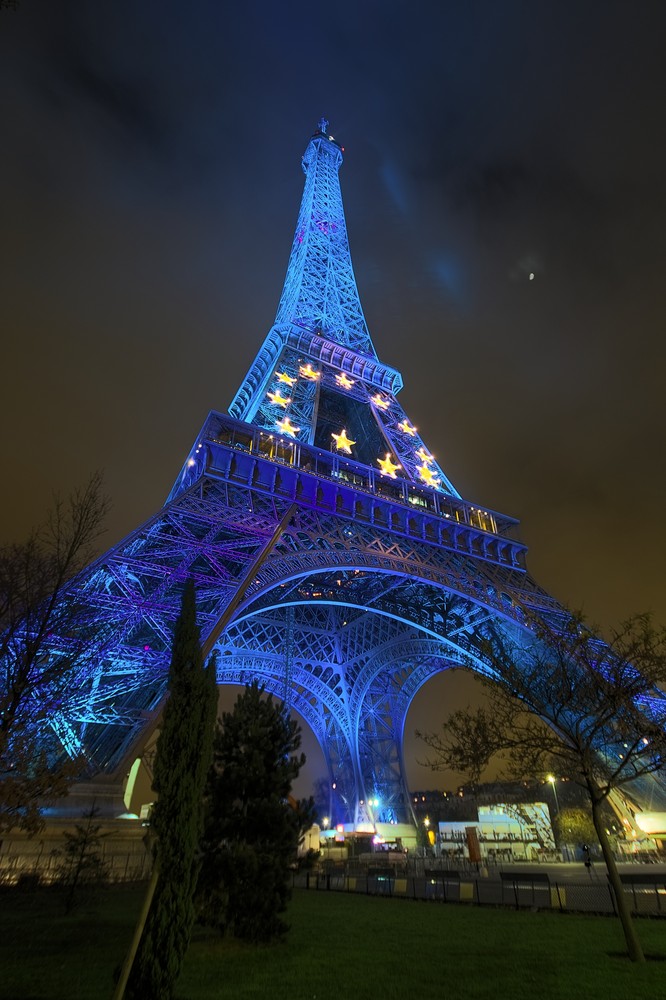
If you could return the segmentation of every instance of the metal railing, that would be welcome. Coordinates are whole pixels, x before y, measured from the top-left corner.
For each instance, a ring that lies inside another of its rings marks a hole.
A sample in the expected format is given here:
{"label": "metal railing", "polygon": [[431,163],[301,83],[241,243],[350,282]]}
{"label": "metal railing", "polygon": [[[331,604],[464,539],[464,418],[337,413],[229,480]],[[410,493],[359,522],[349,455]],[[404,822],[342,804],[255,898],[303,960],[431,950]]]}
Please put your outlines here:
{"label": "metal railing", "polygon": [[[14,851],[0,855],[0,886],[16,885],[22,883],[36,885],[49,885],[58,881],[63,864],[63,857],[54,851],[40,853],[36,852]],[[140,881],[149,878],[152,866],[152,857],[143,849],[139,851],[101,851],[105,870],[104,881],[114,883]]]}
{"label": "metal railing", "polygon": [[[367,894],[396,898],[479,905],[511,907],[517,909],[543,910],[613,914],[617,912],[613,889],[607,879],[599,878],[582,882],[571,880],[554,880],[547,873],[536,870],[527,872],[494,872],[484,876],[469,871],[442,868],[417,874],[386,867],[353,872],[340,869],[293,873],[293,887],[309,890]],[[666,875],[639,871],[631,875],[621,875],[625,893],[634,914],[666,917]]]}

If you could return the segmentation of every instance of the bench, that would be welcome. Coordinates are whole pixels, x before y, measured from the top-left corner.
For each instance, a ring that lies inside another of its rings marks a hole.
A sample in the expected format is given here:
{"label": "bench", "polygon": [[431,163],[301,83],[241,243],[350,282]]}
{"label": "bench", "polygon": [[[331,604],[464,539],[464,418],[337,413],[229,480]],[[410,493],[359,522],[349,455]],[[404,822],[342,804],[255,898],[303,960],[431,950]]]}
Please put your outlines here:
{"label": "bench", "polygon": [[520,890],[531,890],[531,905],[537,905],[536,892],[547,892],[550,904],[552,900],[550,878],[548,874],[543,872],[500,872],[503,892],[505,884],[513,889],[516,909],[520,906],[519,895]]}
{"label": "bench", "polygon": [[653,912],[652,903],[656,903],[656,911],[662,913],[662,901],[660,893],[666,893],[666,872],[650,872],[638,871],[629,873],[619,873],[620,880],[624,888],[632,891],[634,910],[638,912]]}
{"label": "bench", "polygon": [[425,869],[424,874],[426,879],[444,881],[460,882],[461,874],[458,870],[431,869]]}
{"label": "bench", "polygon": [[619,874],[620,880],[624,885],[647,886],[660,886],[666,889],[666,873],[662,872],[644,872],[621,873]]}
{"label": "bench", "polygon": [[425,891],[426,898],[442,899],[446,901],[471,901],[474,897],[474,881],[463,881],[466,874],[457,870],[437,869],[424,869]]}

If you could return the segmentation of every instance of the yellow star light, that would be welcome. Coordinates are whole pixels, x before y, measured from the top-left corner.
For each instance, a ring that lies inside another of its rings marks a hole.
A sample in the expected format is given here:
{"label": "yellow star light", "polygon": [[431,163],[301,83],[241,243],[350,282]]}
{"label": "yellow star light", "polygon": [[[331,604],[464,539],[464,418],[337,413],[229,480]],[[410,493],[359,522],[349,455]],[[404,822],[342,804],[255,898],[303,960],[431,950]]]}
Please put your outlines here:
{"label": "yellow star light", "polygon": [[347,390],[351,388],[354,384],[354,380],[349,379],[345,373],[343,373],[335,376],[336,383],[343,388]]}
{"label": "yellow star light", "polygon": [[310,380],[317,380],[320,376],[320,372],[313,370],[310,363],[306,365],[299,366],[299,373],[304,377]]}
{"label": "yellow star light", "polygon": [[346,429],[344,427],[339,434],[334,433],[331,435],[335,442],[337,450],[349,455],[351,455],[351,446],[357,443],[347,437]]}
{"label": "yellow star light", "polygon": [[295,437],[301,428],[292,426],[288,417],[285,417],[280,420],[276,421],[277,428],[284,434]]}
{"label": "yellow star light", "polygon": [[416,468],[418,469],[416,470],[423,481],[426,485],[435,488],[440,485],[440,481],[434,472],[426,465],[424,464]]}
{"label": "yellow star light", "polygon": [[400,468],[400,465],[392,462],[391,455],[390,453],[386,453],[385,459],[377,459],[382,474],[386,475],[394,479],[396,478],[396,470]]}
{"label": "yellow star light", "polygon": [[386,410],[390,405],[388,400],[385,400],[379,393],[372,397],[370,401],[376,405],[379,409]]}
{"label": "yellow star light", "polygon": [[435,460],[434,459],[433,456],[428,454],[422,447],[416,451],[416,456],[422,461],[424,465],[428,465]]}
{"label": "yellow star light", "polygon": [[277,392],[268,392],[267,395],[272,404],[278,405],[285,408],[292,399],[283,397],[278,390]]}
{"label": "yellow star light", "polygon": [[285,384],[289,386],[293,385],[297,380],[296,378],[289,375],[285,372],[276,372],[276,374],[278,381]]}
{"label": "yellow star light", "polygon": [[418,430],[413,426],[409,424],[407,420],[403,420],[398,424],[398,428],[404,433],[410,436],[415,436]]}

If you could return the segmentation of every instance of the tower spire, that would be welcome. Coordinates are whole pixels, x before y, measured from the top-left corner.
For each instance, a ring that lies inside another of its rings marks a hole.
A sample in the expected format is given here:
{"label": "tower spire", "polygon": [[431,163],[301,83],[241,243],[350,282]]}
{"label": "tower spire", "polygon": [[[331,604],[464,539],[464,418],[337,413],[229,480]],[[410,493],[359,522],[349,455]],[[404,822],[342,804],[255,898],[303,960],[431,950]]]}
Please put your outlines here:
{"label": "tower spire", "polygon": [[329,122],[322,116],[302,158],[306,181],[285,282],[274,324],[229,409],[232,417],[264,428],[267,432],[347,456],[389,479],[399,479],[455,496],[460,496],[407,417],[396,397],[403,385],[400,373],[380,362],[373,347],[362,310],[351,261],[338,174],[344,150],[327,131]]}
{"label": "tower spire", "polygon": [[318,123],[318,131],[312,136],[301,161],[306,177],[303,195],[284,286],[275,321],[275,327],[298,326],[363,355],[376,357],[360,302],[352,265],[338,172],[343,160],[343,150],[328,131],[329,122],[323,116]]}

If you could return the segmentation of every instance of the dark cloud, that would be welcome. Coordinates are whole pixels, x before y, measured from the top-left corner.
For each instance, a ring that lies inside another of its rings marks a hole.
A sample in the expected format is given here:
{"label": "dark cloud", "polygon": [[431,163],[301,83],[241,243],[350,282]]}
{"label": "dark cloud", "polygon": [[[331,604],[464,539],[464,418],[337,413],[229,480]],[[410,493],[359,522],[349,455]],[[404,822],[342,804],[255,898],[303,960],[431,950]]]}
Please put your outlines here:
{"label": "dark cloud", "polygon": [[102,116],[99,126],[102,130],[117,124],[122,130],[124,140],[131,139],[160,148],[165,134],[165,124],[155,107],[145,79],[129,79],[119,71],[95,65],[91,57],[68,41],[59,51],[53,53],[53,66],[52,81],[59,80],[61,86],[57,88],[53,83],[50,89],[44,88],[45,94],[55,108],[75,105],[78,113],[96,118]]}

